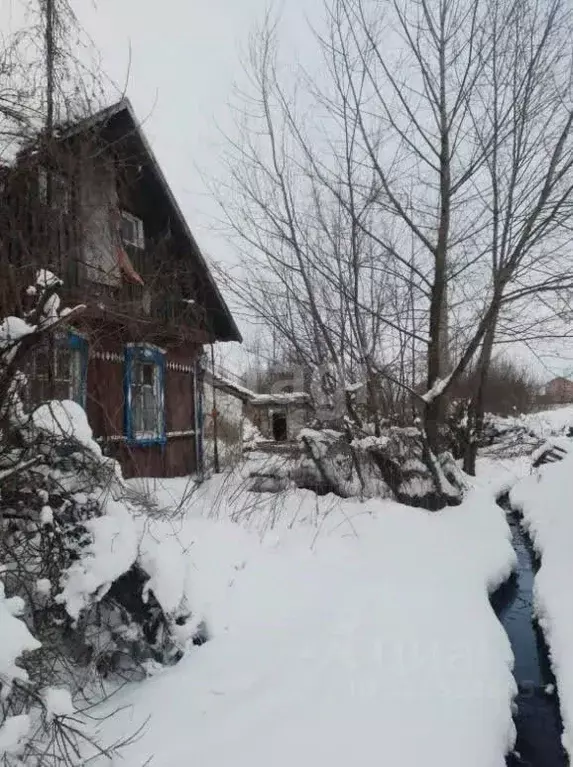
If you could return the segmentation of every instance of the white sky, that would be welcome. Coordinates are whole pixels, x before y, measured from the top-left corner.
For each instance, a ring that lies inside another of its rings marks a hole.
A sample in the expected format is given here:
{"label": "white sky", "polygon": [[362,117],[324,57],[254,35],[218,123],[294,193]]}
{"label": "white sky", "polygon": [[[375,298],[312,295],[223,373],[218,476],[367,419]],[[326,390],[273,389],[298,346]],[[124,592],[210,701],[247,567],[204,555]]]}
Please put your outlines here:
{"label": "white sky", "polygon": [[[169,181],[203,249],[218,259],[220,244],[209,230],[210,208],[197,166],[206,172],[216,168],[221,140],[216,125],[230,129],[229,103],[235,78],[240,77],[239,51],[246,43],[250,29],[264,13],[266,0],[114,0],[97,0],[97,7],[81,10],[80,17],[101,51],[106,72],[123,88],[132,53],[127,91]],[[75,0],[76,6],[88,6],[87,0]],[[289,4],[304,6],[303,0],[289,0]]]}
{"label": "white sky", "polygon": [[[110,92],[110,101],[121,96],[127,80],[127,92],[171,187],[204,253],[216,260],[231,258],[228,242],[212,226],[218,211],[206,189],[200,174],[217,175],[223,172],[220,158],[223,139],[219,128],[232,133],[233,123],[229,104],[233,94],[233,84],[242,80],[241,55],[247,48],[249,33],[263,19],[270,0],[101,0],[70,0],[80,21],[100,52],[104,71],[118,87],[116,93]],[[273,4],[273,12],[280,12],[282,41],[294,58],[308,18],[322,7],[322,0],[285,0],[283,5]],[[6,35],[22,22],[22,0],[0,0],[0,29]],[[241,357],[227,344],[220,349],[234,364]]]}
{"label": "white sky", "polygon": [[[217,210],[204,185],[199,169],[209,177],[224,172],[220,161],[222,141],[218,126],[232,132],[232,116],[229,107],[234,83],[242,79],[241,50],[245,50],[252,27],[262,20],[270,0],[94,0],[71,0],[80,19],[101,53],[103,66],[108,76],[118,84],[118,97],[127,80],[127,92],[170,184],[203,251],[217,260],[231,259],[228,243],[212,227]],[[319,61],[307,25],[307,18],[317,25],[322,15],[322,0],[283,0],[282,4],[273,4],[273,10],[281,14],[280,38],[281,48],[295,62],[299,57],[315,65]],[[531,365],[540,378],[548,379],[552,374],[573,373],[573,355],[563,349],[563,359],[547,360],[544,366],[527,353],[516,355]],[[18,23],[21,0],[0,0],[0,27],[5,35]],[[228,344],[221,347],[227,366],[236,367],[244,357]],[[238,317],[238,324],[245,332],[245,324]]]}
{"label": "white sky", "polygon": [[[233,85],[242,80],[241,56],[247,47],[250,31],[263,19],[268,7],[267,0],[100,0],[87,12],[87,0],[74,0],[83,23],[101,52],[106,73],[123,88],[129,67],[127,92],[150,140],[170,184],[203,251],[217,261],[231,258],[228,242],[215,230],[214,223],[218,211],[205,186],[201,174],[220,176],[223,171],[220,160],[222,141],[221,130],[232,133],[233,121],[229,104],[233,95]],[[285,0],[284,5],[274,7],[281,13],[281,40],[294,56],[311,10],[321,11],[322,0]],[[227,343],[220,347],[220,354],[231,367],[244,366],[244,355]],[[236,317],[243,334],[248,337],[248,330],[241,318]]]}

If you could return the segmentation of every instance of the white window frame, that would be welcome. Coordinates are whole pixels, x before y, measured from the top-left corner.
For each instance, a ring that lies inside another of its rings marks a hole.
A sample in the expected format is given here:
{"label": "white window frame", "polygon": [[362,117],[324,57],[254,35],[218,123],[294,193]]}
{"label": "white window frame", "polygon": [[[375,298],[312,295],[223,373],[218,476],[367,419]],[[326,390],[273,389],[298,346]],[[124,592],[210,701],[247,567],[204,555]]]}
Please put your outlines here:
{"label": "white window frame", "polygon": [[[122,209],[120,212],[120,231],[121,237],[124,243],[132,246],[141,250],[145,249],[145,235],[143,221],[129,212]],[[123,220],[130,222],[133,226],[135,234],[135,238],[131,240],[124,239],[122,225]]]}

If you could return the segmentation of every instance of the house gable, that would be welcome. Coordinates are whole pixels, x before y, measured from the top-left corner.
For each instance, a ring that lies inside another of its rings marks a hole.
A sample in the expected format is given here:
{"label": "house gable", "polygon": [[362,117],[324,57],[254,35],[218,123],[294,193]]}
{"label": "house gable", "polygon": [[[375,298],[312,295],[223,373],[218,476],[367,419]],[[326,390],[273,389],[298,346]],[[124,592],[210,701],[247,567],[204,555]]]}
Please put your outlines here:
{"label": "house gable", "polygon": [[3,284],[10,287],[0,293],[0,304],[7,304],[29,283],[30,271],[38,267],[49,268],[63,278],[68,300],[86,302],[90,311],[124,319],[136,334],[136,323],[143,324],[140,333],[182,337],[197,342],[243,340],[127,99],[60,132],[51,147],[31,146],[19,156],[15,166],[8,169],[1,210]]}
{"label": "house gable", "polygon": [[[177,282],[188,279],[187,284],[179,285],[188,295],[177,295],[182,315],[187,312],[206,325],[213,340],[228,341],[242,341],[241,335],[170,187],[128,100],[124,99],[115,105],[69,129],[63,140],[75,141],[93,135],[101,145],[101,152],[95,160],[105,168],[102,156],[113,156],[117,175],[117,203],[119,209],[143,222],[146,240],[154,243],[155,257],[141,265],[147,276],[161,282],[175,276]],[[131,248],[129,255],[145,262],[145,254],[134,252]],[[112,207],[116,202],[112,194]]]}

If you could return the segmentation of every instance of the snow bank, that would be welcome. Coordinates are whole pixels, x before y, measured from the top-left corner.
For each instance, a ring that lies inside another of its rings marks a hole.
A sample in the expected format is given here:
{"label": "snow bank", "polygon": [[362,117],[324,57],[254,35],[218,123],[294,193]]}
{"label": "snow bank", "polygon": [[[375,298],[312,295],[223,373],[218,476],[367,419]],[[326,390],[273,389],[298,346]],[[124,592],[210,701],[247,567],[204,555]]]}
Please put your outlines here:
{"label": "snow bank", "polygon": [[4,585],[0,580],[0,694],[5,697],[13,680],[26,680],[27,676],[26,671],[16,665],[16,661],[23,652],[38,649],[41,645],[31,634],[23,621],[16,617],[23,612],[24,606],[21,599],[14,597],[9,599],[5,598]]}
{"label": "snow bank", "polygon": [[75,710],[69,690],[65,688],[48,687],[43,691],[42,696],[48,722],[52,721],[55,717],[66,716],[72,716]]}
{"label": "snow bank", "polygon": [[103,516],[86,520],[83,525],[91,536],[89,543],[81,549],[81,556],[63,574],[61,580],[62,592],[56,597],[57,601],[65,605],[68,613],[72,618],[77,619],[81,611],[91,603],[95,594],[100,598],[106,593],[116,579],[128,570],[137,558],[139,538],[134,519],[127,509],[125,503],[110,499],[106,502]]}
{"label": "snow bank", "polygon": [[[471,490],[462,506],[433,514],[378,499],[363,503],[294,490],[282,496],[282,510],[276,510],[277,496],[240,493],[230,477],[216,477],[191,495],[186,513],[176,522],[154,519],[144,545],[156,560],[162,555],[166,580],[153,588],[181,593],[207,620],[210,640],[173,667],[113,697],[114,717],[101,722],[103,739],[109,743],[151,718],[141,737],[123,753],[125,767],[136,767],[152,755],[156,767],[188,763],[190,753],[204,767],[289,767],[293,764],[345,767],[349,764],[458,767],[502,767],[514,734],[511,712],[513,688],[511,645],[490,606],[487,593],[507,577],[514,562],[508,526],[488,489]],[[184,483],[165,481],[159,494],[175,496]]]}
{"label": "snow bank", "polygon": [[488,415],[488,421],[501,431],[509,431],[513,429],[524,429],[540,440],[559,435],[567,431],[569,427],[573,427],[573,405],[516,416],[505,417]]}
{"label": "snow bank", "polygon": [[31,414],[31,420],[33,427],[59,438],[64,437],[77,439],[82,445],[97,455],[101,455],[101,449],[93,439],[93,434],[85,412],[79,404],[71,400],[54,400],[40,406]]}
{"label": "snow bank", "polygon": [[[24,611],[24,603],[19,597],[5,598],[4,585],[0,580],[0,701],[8,700],[14,680],[26,681],[28,676],[25,670],[15,664],[22,654],[40,648],[40,642],[34,638],[23,621],[17,617]],[[17,759],[13,760],[9,757],[17,757],[23,750],[27,742],[32,724],[30,715],[24,713],[14,716],[7,715],[6,708],[0,718],[0,761],[15,765],[21,762]]]}
{"label": "snow bank", "polygon": [[476,477],[472,478],[472,484],[482,487],[488,488],[494,497],[510,490],[518,480],[530,474],[531,468],[531,457],[522,455],[507,459],[496,457],[478,455],[476,467]]}
{"label": "snow bank", "polygon": [[535,548],[541,557],[541,566],[535,578],[534,592],[535,610],[549,647],[552,666],[556,677],[564,726],[563,743],[569,755],[573,756],[573,606],[571,599],[571,588],[573,584],[573,515],[571,505],[573,494],[573,455],[568,455],[562,462],[547,465],[520,481],[510,492],[511,503],[523,512],[523,523],[531,537]]}
{"label": "snow bank", "polygon": [[[31,727],[31,720],[29,715],[25,714],[5,717],[3,724],[0,727],[0,757],[17,756],[21,753],[25,746],[28,738]],[[7,765],[14,764],[19,764],[20,762],[7,761]]]}

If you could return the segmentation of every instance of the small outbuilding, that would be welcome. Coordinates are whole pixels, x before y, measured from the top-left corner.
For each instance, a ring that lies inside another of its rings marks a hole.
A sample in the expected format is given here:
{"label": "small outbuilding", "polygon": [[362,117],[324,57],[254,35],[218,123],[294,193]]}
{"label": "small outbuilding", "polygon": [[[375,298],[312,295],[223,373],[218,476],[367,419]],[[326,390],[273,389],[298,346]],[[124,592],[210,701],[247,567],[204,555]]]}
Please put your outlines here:
{"label": "small outbuilding", "polygon": [[258,393],[212,373],[206,372],[205,383],[242,401],[243,405],[243,414],[259,431],[266,442],[279,443],[290,442],[296,439],[298,432],[308,424],[312,410],[310,395],[305,392],[281,392],[265,394]]}

